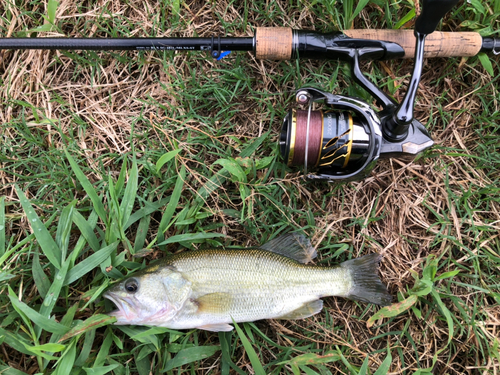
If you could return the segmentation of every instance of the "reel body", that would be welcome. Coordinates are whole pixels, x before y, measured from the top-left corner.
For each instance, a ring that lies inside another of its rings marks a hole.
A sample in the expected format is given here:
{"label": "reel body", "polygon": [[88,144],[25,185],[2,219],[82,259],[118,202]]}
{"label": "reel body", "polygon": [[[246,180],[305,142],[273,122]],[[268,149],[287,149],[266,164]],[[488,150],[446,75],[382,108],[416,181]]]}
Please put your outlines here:
{"label": "reel body", "polygon": [[[313,88],[302,88],[296,92],[296,99],[299,104],[307,105],[307,109],[291,109],[284,118],[279,141],[281,154],[288,166],[303,166],[305,175],[312,179],[324,179],[332,181],[351,181],[363,179],[371,172],[378,159],[393,157],[410,159],[435,144],[423,124],[414,119],[408,124],[406,135],[397,141],[384,136],[384,126],[392,117],[396,106],[391,106],[378,113],[368,103],[356,98],[332,94]],[[322,102],[328,106],[328,109],[312,110],[313,102]]]}

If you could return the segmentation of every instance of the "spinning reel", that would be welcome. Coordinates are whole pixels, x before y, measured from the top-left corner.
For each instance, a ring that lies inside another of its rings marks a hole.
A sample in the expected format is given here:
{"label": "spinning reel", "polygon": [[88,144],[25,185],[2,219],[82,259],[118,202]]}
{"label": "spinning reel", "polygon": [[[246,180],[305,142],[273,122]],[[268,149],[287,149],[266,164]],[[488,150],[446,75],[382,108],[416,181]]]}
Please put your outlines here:
{"label": "spinning reel", "polygon": [[[399,157],[404,156],[413,158],[419,153],[435,144],[422,123],[413,117],[413,107],[423,65],[425,37],[434,31],[442,18],[453,6],[457,4],[459,0],[424,0],[423,9],[415,24],[416,43],[414,68],[406,95],[401,103],[397,103],[363,75],[359,66],[360,60],[389,59],[402,56],[404,50],[395,43],[374,41],[368,46],[365,41],[360,41],[359,46],[351,40],[345,44],[340,41],[328,47],[330,55],[351,63],[354,80],[370,93],[382,108],[378,113],[369,104],[359,99],[329,93],[310,87],[299,88],[296,93],[296,102],[308,109],[291,109],[284,119],[279,141],[281,154],[288,166],[303,166],[305,175],[312,179],[325,179],[331,181],[349,181],[362,179],[368,175],[379,158]],[[318,44],[314,36],[303,35],[299,41],[299,55],[301,42],[305,50],[309,44]],[[324,110],[313,110],[312,105],[316,102],[322,102],[330,108]],[[313,170],[317,173],[308,174],[308,170]]]}

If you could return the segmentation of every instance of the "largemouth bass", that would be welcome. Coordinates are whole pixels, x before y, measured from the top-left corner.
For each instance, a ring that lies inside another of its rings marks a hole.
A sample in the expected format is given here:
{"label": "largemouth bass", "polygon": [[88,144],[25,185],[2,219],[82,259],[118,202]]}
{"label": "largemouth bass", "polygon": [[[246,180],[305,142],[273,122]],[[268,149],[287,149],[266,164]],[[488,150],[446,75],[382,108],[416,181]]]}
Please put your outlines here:
{"label": "largemouth bass", "polygon": [[118,309],[109,314],[117,318],[116,324],[129,324],[159,326],[175,329],[188,329],[197,328],[212,331],[229,331],[234,328],[228,323],[253,321],[264,319],[302,319],[318,313],[322,310],[323,302],[320,298],[328,296],[340,296],[355,300],[382,305],[390,304],[391,297],[377,275],[380,255],[373,254],[344,262],[337,266],[319,266],[304,264],[316,257],[316,251],[305,236],[294,234],[288,234],[277,238],[258,248],[236,250],[222,249],[189,251],[169,256],[118,283],[105,293],[104,297],[112,301]]}

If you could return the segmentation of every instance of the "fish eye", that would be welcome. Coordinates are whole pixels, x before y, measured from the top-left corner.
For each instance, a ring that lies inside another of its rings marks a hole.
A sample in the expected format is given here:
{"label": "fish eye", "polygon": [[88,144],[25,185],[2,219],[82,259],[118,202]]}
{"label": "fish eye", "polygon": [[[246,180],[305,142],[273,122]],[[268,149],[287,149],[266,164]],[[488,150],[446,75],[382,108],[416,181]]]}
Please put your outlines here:
{"label": "fish eye", "polygon": [[125,284],[125,290],[128,292],[133,294],[134,293],[138,290],[138,285],[139,287],[137,280],[133,279],[129,279]]}

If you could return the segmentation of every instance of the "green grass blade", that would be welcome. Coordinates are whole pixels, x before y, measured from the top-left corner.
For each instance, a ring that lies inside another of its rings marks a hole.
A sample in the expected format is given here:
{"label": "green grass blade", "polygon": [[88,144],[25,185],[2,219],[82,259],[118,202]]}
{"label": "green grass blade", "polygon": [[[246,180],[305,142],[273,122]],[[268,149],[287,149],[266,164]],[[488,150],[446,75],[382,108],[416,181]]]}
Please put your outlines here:
{"label": "green grass blade", "polygon": [[142,354],[142,349],[141,352],[137,351],[134,354],[134,360],[138,375],[150,375],[151,373],[150,369],[151,365],[150,359],[146,356],[141,358],[139,358]]}
{"label": "green grass blade", "polygon": [[313,370],[306,366],[298,366],[302,372],[306,375],[320,375],[319,373]]}
{"label": "green grass blade", "polygon": [[83,346],[80,347],[80,353],[78,357],[75,362],[75,366],[78,367],[82,367],[88,359],[92,349],[96,334],[96,330],[90,330],[85,333],[85,336]]}
{"label": "green grass blade", "polygon": [[66,346],[61,344],[52,343],[49,343],[45,344],[39,345],[32,347],[32,350],[41,351],[52,352],[52,353],[56,352],[60,352],[66,349]]}
{"label": "green grass blade", "polygon": [[360,368],[358,375],[367,375],[368,371],[369,360],[369,356],[367,355],[364,360],[362,366]]}
{"label": "green grass blade", "polygon": [[19,300],[15,297],[9,295],[9,298],[12,304],[18,308],[21,311],[32,321],[39,327],[44,330],[48,332],[60,334],[66,333],[69,329],[53,320],[45,317]]}
{"label": "green grass blade", "polygon": [[358,373],[345,357],[340,349],[341,348],[336,347],[337,353],[339,354],[340,358],[344,364],[350,372],[350,373],[354,375],[358,375]]}
{"label": "green grass blade", "polygon": [[132,167],[129,172],[129,176],[120,206],[121,220],[121,227],[124,228],[126,224],[129,219],[133,209],[136,198],[138,185],[138,172],[137,163],[135,158],[132,163]]}
{"label": "green grass blade", "polygon": [[412,307],[416,303],[418,299],[417,295],[411,295],[411,296],[402,301],[397,303],[393,303],[392,305],[383,307],[369,318],[367,322],[367,326],[368,328],[372,327],[374,323],[378,320],[382,318],[394,317],[406,311]]}
{"label": "green grass blade", "polygon": [[289,361],[281,362],[284,363],[288,363],[291,365],[301,366],[308,365],[314,365],[333,362],[340,360],[339,354],[335,351],[328,351],[321,355],[314,353],[307,353],[293,358]]}
{"label": "green grass blade", "polygon": [[224,237],[227,237],[223,234],[219,233],[193,233],[195,234],[187,233],[189,234],[184,234],[172,236],[158,245],[164,245],[172,243],[189,242],[194,242],[203,240],[208,239]]}
{"label": "green grass blade", "polygon": [[79,323],[66,333],[64,335],[59,341],[60,342],[64,341],[70,338],[87,332],[116,322],[116,317],[109,316],[104,314],[97,314],[86,319],[82,322]]}
{"label": "green grass blade", "polygon": [[86,293],[85,295],[89,297],[88,301],[85,304],[82,308],[83,309],[87,308],[90,304],[94,303],[94,301],[98,300],[103,292],[108,288],[110,282],[109,279],[104,279],[106,280],[103,280],[102,284],[95,288],[93,288]]}
{"label": "green grass blade", "polygon": [[241,151],[240,156],[242,158],[250,157],[254,155],[257,150],[262,144],[269,136],[271,132],[266,132],[261,135],[261,136],[254,140],[251,144],[246,147]]}
{"label": "green grass blade", "polygon": [[124,230],[128,229],[133,224],[154,212],[158,211],[159,209],[163,207],[170,201],[171,197],[167,197],[155,202],[144,201],[145,207],[142,208],[134,212],[129,218],[127,222],[124,227]]}
{"label": "green grass blade", "polygon": [[103,366],[99,367],[87,368],[84,367],[83,369],[87,375],[103,375],[108,373],[112,371],[118,367],[120,365],[116,364],[112,364],[112,365]]}
{"label": "green grass blade", "polygon": [[[22,371],[16,369],[10,366],[6,366],[0,365],[0,374],[5,375],[28,375],[28,374]],[[30,354],[31,356],[31,353]]]}
{"label": "green grass blade", "polygon": [[359,0],[359,1],[354,11],[351,15],[349,19],[349,26],[351,26],[353,21],[359,14],[362,10],[368,3],[371,0]]}
{"label": "green grass blade", "polygon": [[415,8],[413,8],[403,17],[394,25],[393,29],[399,29],[408,22],[415,17],[416,13],[415,12]]}
{"label": "green grass blade", "polygon": [[248,357],[251,363],[256,375],[265,375],[266,373],[260,361],[258,356],[252,346],[243,332],[239,326],[233,321],[233,324],[240,339],[244,347]]}
{"label": "green grass blade", "polygon": [[[227,169],[223,168],[211,177],[198,191],[198,196],[196,199],[196,203],[203,203],[213,192],[221,187],[226,181],[226,179],[230,176],[230,172]],[[256,151],[268,137],[270,133],[266,132],[256,139],[249,145],[240,153],[240,157],[244,158],[252,156]]]}
{"label": "green grass blade", "polygon": [[34,355],[38,357],[38,358],[42,358],[48,360],[57,360],[58,358],[48,353],[45,353],[44,351],[36,349],[36,347],[26,344],[24,344],[25,348],[32,353],[30,354],[33,355]]}
{"label": "green grass blade", "polygon": [[97,220],[97,216],[93,210],[87,221],[78,211],[74,210],[72,217],[73,221],[80,231],[81,233],[92,249],[92,250],[97,251],[100,249],[100,244],[98,239],[94,232],[94,228],[96,224]]}
{"label": "green grass blade", "polygon": [[158,233],[158,240],[160,243],[164,241],[164,233],[169,226],[171,225],[171,221],[177,207],[182,191],[186,176],[186,170],[183,164],[178,176],[168,204],[160,222]]}
{"label": "green grass blade", "polygon": [[[127,173],[127,159],[124,159],[122,165],[119,175],[114,187],[113,192],[117,197],[121,197],[123,193],[123,188],[125,184]],[[110,177],[111,180],[111,174],[109,177]]]}
{"label": "green grass blade", "polygon": [[145,241],[148,234],[148,228],[149,230],[151,216],[147,215],[142,218],[139,223],[137,227],[136,234],[134,242],[133,253],[135,254],[139,251],[144,248]]}
{"label": "green grass blade", "polygon": [[75,175],[85,191],[91,200],[94,208],[100,218],[104,223],[108,222],[107,216],[102,201],[98,196],[94,188],[88,179],[75,161],[65,149],[64,151],[67,158]]}
{"label": "green grass blade", "polygon": [[32,266],[32,273],[34,281],[40,295],[41,295],[44,299],[50,287],[50,282],[47,276],[43,270],[39,260],[38,252],[34,252]]}
{"label": "green grass blade", "polygon": [[450,343],[454,335],[454,328],[453,319],[449,310],[442,301],[440,297],[438,292],[434,289],[431,291],[431,295],[433,296],[439,307],[446,320],[448,327],[448,343]]}
{"label": "green grass blade", "polygon": [[390,366],[392,362],[392,356],[390,351],[388,348],[388,353],[386,357],[380,366],[374,374],[375,375],[385,375],[389,372]]}
{"label": "green grass blade", "polygon": [[234,159],[230,158],[224,158],[216,161],[212,164],[218,164],[222,166],[234,177],[236,181],[242,182],[246,182],[246,175],[240,165]]}
{"label": "green grass blade", "polygon": [[80,262],[72,268],[68,273],[65,280],[64,285],[68,285],[72,283],[80,278],[87,273],[91,271],[105,261],[116,249],[119,243],[118,241],[117,241],[103,248]]}
{"label": "green grass blade", "polygon": [[207,181],[198,191],[198,195],[195,202],[203,203],[211,194],[222,186],[230,176],[230,172],[224,168],[222,168]]}
{"label": "green grass blade", "polygon": [[180,152],[181,152],[181,149],[175,149],[177,150],[170,151],[162,155],[158,160],[156,164],[156,172],[159,173],[161,169],[166,163],[172,159]]}
{"label": "green grass blade", "polygon": [[74,367],[76,356],[76,341],[72,341],[70,345],[62,355],[60,359],[58,360],[56,369],[53,375],[64,375],[71,374]]}
{"label": "green grass blade", "polygon": [[246,375],[246,372],[245,372],[234,364],[234,363],[231,359],[231,351],[232,347],[231,346],[233,334],[232,332],[219,332],[219,340],[221,347],[221,352],[222,356],[221,361],[221,375],[228,375],[230,368],[240,375]]}
{"label": "green grass blade", "polygon": [[6,238],[5,233],[5,227],[6,223],[5,218],[5,197],[1,196],[3,197],[0,197],[0,257],[5,254],[6,249],[5,242]]}
{"label": "green grass blade", "polygon": [[[76,303],[66,310],[66,312],[60,322],[63,325],[67,327],[71,327],[72,324],[76,313],[78,309],[78,303]],[[51,341],[51,342],[55,342],[56,341]],[[52,340],[52,336],[51,339]]]}
{"label": "green grass blade", "polygon": [[484,69],[487,71],[489,75],[493,77],[495,75],[494,73],[493,66],[491,62],[490,57],[484,53],[480,53],[479,52],[478,57]]}
{"label": "green grass blade", "polygon": [[106,331],[106,335],[99,348],[99,350],[96,357],[95,358],[94,362],[93,367],[100,367],[104,365],[109,354],[110,349],[112,344],[113,344],[113,334],[109,327],[108,327]]}
{"label": "green grass blade", "polygon": [[[70,260],[68,258],[63,264],[60,269],[56,274],[52,283],[45,297],[39,312],[41,316],[48,318],[50,315],[60,295],[61,290],[70,264]],[[40,331],[38,325],[35,329],[39,337]]]}
{"label": "green grass blade", "polygon": [[11,255],[16,253],[23,247],[28,243],[29,243],[34,240],[35,237],[34,234],[30,234],[25,238],[10,249],[5,251],[7,252],[1,256],[0,257],[0,265],[3,265],[6,261]]}
{"label": "green grass blade", "polygon": [[[31,319],[22,311],[23,310],[16,305],[18,304],[14,304],[10,303],[13,308],[17,313],[23,322],[25,326],[25,330],[24,328],[23,331],[27,332],[32,340],[34,339],[35,334],[33,329],[33,325]],[[9,300],[11,298],[18,299],[18,297],[14,292],[10,286],[9,284],[8,287],[8,296]]]}
{"label": "green grass blade", "polygon": [[167,362],[161,372],[166,372],[184,365],[190,363],[207,358],[213,355],[220,350],[220,346],[197,346],[189,348],[183,349],[178,352],[175,357]]}
{"label": "green grass blade", "polygon": [[109,189],[108,189],[110,204],[110,217],[109,215],[110,222],[107,233],[106,243],[110,243],[115,241],[118,239],[124,239],[124,235],[122,226],[120,206],[118,201],[117,188],[113,181],[111,174],[108,178],[108,183]]}
{"label": "green grass blade", "polygon": [[26,216],[29,221],[35,236],[44,254],[47,258],[57,269],[61,269],[61,258],[62,254],[59,248],[47,229],[40,219],[29,201],[16,184],[15,188]]}
{"label": "green grass blade", "polygon": [[0,283],[2,282],[16,277],[16,275],[14,275],[11,273],[4,271],[0,270]]}
{"label": "green grass blade", "polygon": [[66,258],[71,231],[72,223],[72,217],[76,201],[74,201],[63,209],[59,218],[55,240],[57,245],[61,252],[61,259],[63,262]]}
{"label": "green grass blade", "polygon": [[47,19],[51,24],[55,24],[56,13],[59,2],[58,0],[49,0],[47,6]]}
{"label": "green grass blade", "polygon": [[18,352],[31,356],[33,353],[27,349],[27,345],[29,348],[29,343],[19,334],[15,334],[5,329],[0,327],[0,336],[2,339],[4,344],[6,344]]}

